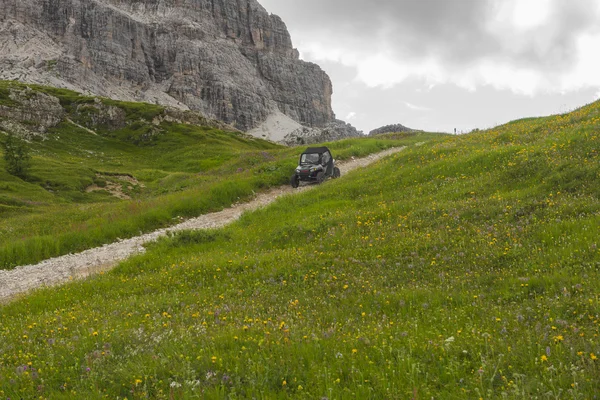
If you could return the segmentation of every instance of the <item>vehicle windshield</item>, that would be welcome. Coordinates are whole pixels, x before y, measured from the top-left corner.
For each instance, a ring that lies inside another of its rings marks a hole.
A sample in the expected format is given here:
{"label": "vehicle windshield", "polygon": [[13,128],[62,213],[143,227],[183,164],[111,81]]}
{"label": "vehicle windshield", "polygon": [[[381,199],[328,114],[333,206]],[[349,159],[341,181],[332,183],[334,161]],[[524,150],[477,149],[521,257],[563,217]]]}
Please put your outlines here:
{"label": "vehicle windshield", "polygon": [[319,163],[320,155],[315,153],[310,153],[312,154],[302,154],[301,159],[301,164],[317,164]]}

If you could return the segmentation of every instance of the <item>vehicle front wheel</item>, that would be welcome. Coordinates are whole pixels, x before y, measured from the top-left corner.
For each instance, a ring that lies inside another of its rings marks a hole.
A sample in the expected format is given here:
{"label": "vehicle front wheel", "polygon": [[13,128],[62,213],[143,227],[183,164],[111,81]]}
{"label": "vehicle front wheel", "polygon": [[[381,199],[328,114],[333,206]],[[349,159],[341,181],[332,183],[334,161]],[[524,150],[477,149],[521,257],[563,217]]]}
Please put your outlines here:
{"label": "vehicle front wheel", "polygon": [[339,168],[338,167],[334,167],[333,174],[333,178],[336,179],[340,177],[341,176],[341,172]]}
{"label": "vehicle front wheel", "polygon": [[316,176],[316,180],[318,184],[322,184],[325,179],[325,176],[323,172],[318,172]]}
{"label": "vehicle front wheel", "polygon": [[299,177],[295,174],[291,177],[290,182],[292,187],[294,188],[298,188],[300,183],[300,181]]}

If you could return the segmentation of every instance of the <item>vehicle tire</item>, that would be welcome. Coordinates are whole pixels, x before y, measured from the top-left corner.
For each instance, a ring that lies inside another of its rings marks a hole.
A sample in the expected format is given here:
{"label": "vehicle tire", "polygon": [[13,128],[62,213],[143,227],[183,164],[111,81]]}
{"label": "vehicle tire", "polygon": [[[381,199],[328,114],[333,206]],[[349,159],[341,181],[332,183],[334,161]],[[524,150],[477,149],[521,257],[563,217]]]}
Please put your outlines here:
{"label": "vehicle tire", "polygon": [[323,183],[325,179],[325,175],[324,172],[318,172],[316,177],[316,181],[318,185],[319,184]]}
{"label": "vehicle tire", "polygon": [[291,177],[290,182],[292,187],[294,188],[298,188],[300,183],[300,181],[299,177],[295,174]]}
{"label": "vehicle tire", "polygon": [[336,179],[340,177],[341,176],[341,172],[339,168],[338,167],[334,167],[333,176],[334,179]]}

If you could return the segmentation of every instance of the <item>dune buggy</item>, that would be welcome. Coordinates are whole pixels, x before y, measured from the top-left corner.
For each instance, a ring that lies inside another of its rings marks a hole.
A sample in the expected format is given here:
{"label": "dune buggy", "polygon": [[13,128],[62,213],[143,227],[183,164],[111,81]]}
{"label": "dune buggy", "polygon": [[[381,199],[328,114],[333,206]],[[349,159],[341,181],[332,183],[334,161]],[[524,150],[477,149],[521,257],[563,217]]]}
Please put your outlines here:
{"label": "dune buggy", "polygon": [[307,148],[300,156],[299,164],[291,178],[290,182],[292,187],[295,188],[299,187],[300,182],[314,182],[319,184],[323,182],[326,178],[330,177],[335,179],[341,176],[339,168],[335,166],[335,161],[327,147]]}

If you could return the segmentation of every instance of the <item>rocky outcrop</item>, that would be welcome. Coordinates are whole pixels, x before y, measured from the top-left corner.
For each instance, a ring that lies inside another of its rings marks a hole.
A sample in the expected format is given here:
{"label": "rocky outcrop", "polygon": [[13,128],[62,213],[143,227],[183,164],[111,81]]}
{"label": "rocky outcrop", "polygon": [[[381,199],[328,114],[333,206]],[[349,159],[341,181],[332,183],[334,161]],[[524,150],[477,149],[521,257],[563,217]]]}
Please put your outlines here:
{"label": "rocky outcrop", "polygon": [[363,136],[363,132],[358,130],[351,125],[340,120],[336,120],[321,128],[312,128],[302,127],[288,134],[281,142],[290,146],[305,145],[335,141],[343,139]]}
{"label": "rocky outcrop", "polygon": [[127,116],[125,110],[116,106],[104,104],[101,99],[96,98],[92,101],[77,105],[74,111],[74,119],[81,122],[86,128],[95,129],[99,126],[112,131],[124,128],[127,124],[126,119]]}
{"label": "rocky outcrop", "polygon": [[335,120],[327,124],[323,127],[307,127],[300,124],[283,114],[279,112],[269,116],[267,120],[260,126],[247,133],[255,137],[272,141],[291,146],[319,143],[363,136],[363,132],[358,130],[349,124],[339,120]]}
{"label": "rocky outcrop", "polygon": [[258,127],[248,132],[252,136],[292,146],[319,143],[363,136],[363,132],[357,130],[351,125],[339,120],[335,120],[327,124],[323,127],[307,127],[300,124],[282,113],[278,112],[270,115],[266,121]]}
{"label": "rocky outcrop", "polygon": [[414,130],[406,127],[400,124],[392,124],[394,125],[389,125],[373,130],[368,135],[372,136],[389,133],[391,133],[415,132]]}
{"label": "rocky outcrop", "polygon": [[274,113],[280,112],[306,127],[323,127],[335,120],[331,105],[332,86],[329,78],[317,65],[299,60],[286,27],[279,17],[270,14],[255,0],[0,0],[0,79],[22,81],[72,89],[84,93],[131,101],[142,101],[198,111],[208,118],[215,118],[244,131],[258,126]]}
{"label": "rocky outcrop", "polygon": [[137,144],[146,144],[169,131],[163,123],[174,123],[207,127],[232,132],[241,133],[240,131],[218,120],[209,119],[195,111],[137,103],[127,103],[104,98],[83,96],[75,92],[47,87],[31,86],[15,82],[0,81],[0,131],[12,133],[24,139],[40,138],[45,139],[54,134],[60,132],[58,125],[65,122],[86,130],[90,133],[111,136],[116,132],[139,130],[145,132],[140,136],[127,139]]}
{"label": "rocky outcrop", "polygon": [[57,125],[63,120],[65,113],[58,99],[54,97],[31,89],[27,87],[22,89],[6,89],[6,97],[3,102],[0,102],[0,129],[6,131],[15,133],[22,137],[31,138],[32,136],[43,135],[48,129]]}

